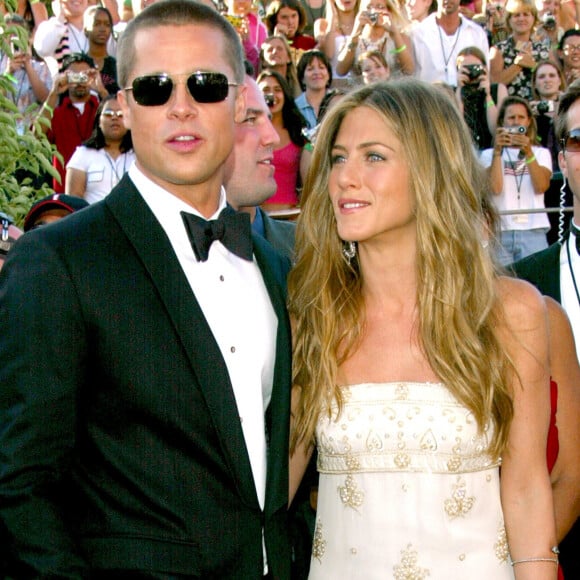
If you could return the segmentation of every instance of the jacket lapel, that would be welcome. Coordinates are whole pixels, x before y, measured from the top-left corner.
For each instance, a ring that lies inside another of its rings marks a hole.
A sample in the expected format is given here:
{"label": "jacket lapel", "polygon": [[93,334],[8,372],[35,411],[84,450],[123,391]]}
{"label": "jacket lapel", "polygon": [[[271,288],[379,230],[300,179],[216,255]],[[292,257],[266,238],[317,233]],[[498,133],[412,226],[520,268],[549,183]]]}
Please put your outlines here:
{"label": "jacket lapel", "polygon": [[153,214],[129,178],[125,177],[105,201],[124,232],[148,274],[150,281],[155,287],[190,362],[193,375],[204,397],[215,426],[224,455],[244,501],[253,508],[258,504],[251,468],[231,383],[225,362],[199,304],[188,283],[168,238]]}
{"label": "jacket lapel", "polygon": [[278,319],[276,358],[271,402],[266,414],[266,425],[268,440],[268,458],[265,511],[267,516],[282,508],[286,509],[288,498],[288,473],[289,419],[291,380],[291,340],[289,320],[285,304],[286,276],[290,267],[290,262],[279,254],[259,235],[253,234],[255,256],[262,273],[264,281]]}

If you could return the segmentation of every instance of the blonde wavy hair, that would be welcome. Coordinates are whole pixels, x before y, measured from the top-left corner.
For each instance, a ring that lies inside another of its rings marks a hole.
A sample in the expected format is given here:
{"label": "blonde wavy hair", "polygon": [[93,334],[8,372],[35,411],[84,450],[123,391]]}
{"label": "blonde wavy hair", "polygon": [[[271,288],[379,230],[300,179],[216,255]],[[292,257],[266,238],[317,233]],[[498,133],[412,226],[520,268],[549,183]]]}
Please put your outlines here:
{"label": "blonde wavy hair", "polygon": [[343,119],[352,110],[363,106],[376,111],[401,141],[410,168],[410,189],[416,200],[418,337],[427,360],[441,381],[458,400],[472,412],[481,433],[491,423],[494,429],[489,451],[497,458],[505,447],[513,413],[509,387],[514,371],[495,330],[502,317],[496,294],[496,268],[481,240],[488,226],[481,207],[487,181],[474,153],[469,133],[452,100],[434,87],[415,79],[402,79],[361,88],[349,94],[330,110],[319,131],[305,188],[304,203],[296,234],[296,264],[289,276],[289,308],[294,324],[294,348],[293,381],[300,390],[299,404],[295,407],[291,449],[299,442],[313,443],[317,419],[324,411],[330,416],[330,404],[334,398],[342,409],[341,391],[337,382],[338,368],[356,348],[365,326],[361,276],[356,258],[348,265],[342,254],[343,241],[339,238],[328,192],[332,148]]}

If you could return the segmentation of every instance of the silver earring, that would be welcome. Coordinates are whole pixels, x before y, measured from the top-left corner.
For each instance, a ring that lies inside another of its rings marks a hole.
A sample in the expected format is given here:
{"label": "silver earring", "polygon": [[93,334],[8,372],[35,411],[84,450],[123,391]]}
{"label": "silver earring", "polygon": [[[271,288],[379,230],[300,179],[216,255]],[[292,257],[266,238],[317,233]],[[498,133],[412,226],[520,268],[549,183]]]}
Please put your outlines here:
{"label": "silver earring", "polygon": [[350,266],[352,260],[356,255],[357,251],[357,247],[354,241],[348,242],[343,242],[342,252],[346,261]]}

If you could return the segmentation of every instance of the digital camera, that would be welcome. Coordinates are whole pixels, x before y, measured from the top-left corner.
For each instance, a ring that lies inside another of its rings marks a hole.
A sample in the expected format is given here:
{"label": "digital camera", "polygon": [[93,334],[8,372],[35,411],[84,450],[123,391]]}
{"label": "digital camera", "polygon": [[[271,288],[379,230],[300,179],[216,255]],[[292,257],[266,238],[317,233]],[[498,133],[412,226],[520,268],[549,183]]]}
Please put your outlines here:
{"label": "digital camera", "polygon": [[547,113],[551,113],[555,111],[555,106],[554,101],[548,100],[542,100],[538,101],[532,101],[529,103],[531,108],[534,115],[546,115]]}
{"label": "digital camera", "polygon": [[275,97],[274,94],[270,93],[265,93],[264,96],[265,101],[268,107],[269,106],[273,106],[275,101]]}
{"label": "digital camera", "polygon": [[89,79],[88,75],[84,72],[79,72],[67,71],[67,80],[69,84],[80,84],[87,83]]}
{"label": "digital camera", "polygon": [[541,18],[542,25],[544,29],[549,31],[551,30],[555,30],[557,24],[555,16],[551,13],[550,14],[549,12],[544,14]]}
{"label": "digital camera", "polygon": [[506,129],[507,133],[515,135],[520,134],[525,134],[526,132],[526,127],[522,126],[514,126],[510,127],[506,127]]}
{"label": "digital camera", "polygon": [[485,67],[480,64],[468,64],[463,66],[466,70],[466,73],[470,81],[470,82],[474,82],[478,80],[485,71]]}
{"label": "digital camera", "polygon": [[377,24],[379,15],[378,13],[372,11],[367,13],[370,20],[373,25]]}

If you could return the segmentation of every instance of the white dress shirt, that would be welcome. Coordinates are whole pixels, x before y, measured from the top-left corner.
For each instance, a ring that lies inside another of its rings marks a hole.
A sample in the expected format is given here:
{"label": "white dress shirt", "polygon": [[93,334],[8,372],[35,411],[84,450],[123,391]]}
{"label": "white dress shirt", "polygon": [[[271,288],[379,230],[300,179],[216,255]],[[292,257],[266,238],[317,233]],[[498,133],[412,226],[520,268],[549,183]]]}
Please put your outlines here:
{"label": "white dress shirt", "polygon": [[[579,361],[580,359],[580,304],[574,285],[573,275],[574,277],[577,289],[580,291],[580,257],[576,249],[576,239],[574,233],[571,231],[569,238],[562,246],[560,253],[560,280],[561,304],[567,314],[571,324],[576,346],[576,350]],[[570,262],[572,266],[574,275],[570,272]]]}
{"label": "white dress shirt", "polygon": [[[128,174],[167,235],[193,292],[211,329],[226,364],[232,385],[251,466],[259,504],[264,509],[266,484],[267,452],[264,413],[271,399],[276,351],[276,338],[278,321],[272,305],[260,270],[255,260],[251,262],[238,257],[217,241],[211,245],[207,262],[197,262],[180,213],[184,211],[203,217],[195,209],[151,181],[133,163]],[[222,187],[218,211],[209,219],[215,219],[226,205],[225,191]]]}

